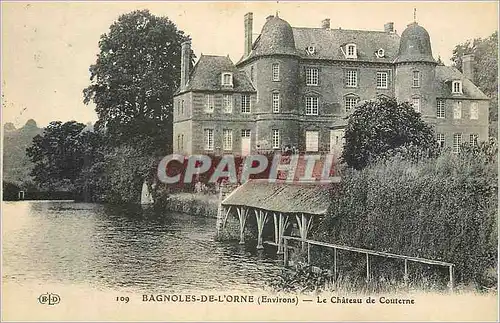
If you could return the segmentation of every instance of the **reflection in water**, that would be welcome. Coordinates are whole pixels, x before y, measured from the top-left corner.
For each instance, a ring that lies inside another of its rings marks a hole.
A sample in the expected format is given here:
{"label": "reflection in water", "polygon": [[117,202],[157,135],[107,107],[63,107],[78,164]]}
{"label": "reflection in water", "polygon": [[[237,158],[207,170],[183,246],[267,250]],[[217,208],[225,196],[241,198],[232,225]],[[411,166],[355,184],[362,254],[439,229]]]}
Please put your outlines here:
{"label": "reflection in water", "polygon": [[26,281],[39,281],[86,284],[98,288],[122,288],[145,292],[181,292],[207,290],[232,290],[255,291],[263,289],[280,269],[273,249],[256,253],[253,246],[241,246],[234,242],[214,242],[215,219],[204,218],[175,213],[159,213],[149,210],[113,207],[93,204],[65,202],[24,201],[20,202],[3,202],[3,279],[22,283]]}

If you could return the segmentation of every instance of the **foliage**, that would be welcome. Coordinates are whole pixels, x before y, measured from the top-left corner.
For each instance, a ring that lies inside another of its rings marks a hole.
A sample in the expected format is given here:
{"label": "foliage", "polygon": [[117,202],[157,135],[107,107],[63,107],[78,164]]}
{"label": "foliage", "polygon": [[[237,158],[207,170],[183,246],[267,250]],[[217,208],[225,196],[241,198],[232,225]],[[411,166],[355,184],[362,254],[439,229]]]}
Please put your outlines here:
{"label": "foliage", "polygon": [[497,175],[497,145],[493,141],[476,147],[463,146],[460,154],[456,155],[446,151],[437,158],[422,160],[416,162],[395,157],[379,161],[360,171],[352,170],[344,176],[339,188],[334,194],[334,201],[331,205],[329,213],[315,234],[316,239],[358,247],[450,262],[456,264],[456,277],[458,282],[486,285],[485,271],[497,264]]}
{"label": "foliage", "polygon": [[35,182],[39,184],[41,188],[51,191],[56,189],[61,190],[72,190],[76,181],[86,162],[85,151],[89,149],[86,144],[90,143],[85,139],[89,137],[83,130],[86,125],[72,121],[64,123],[59,121],[53,121],[44,130],[43,135],[36,135],[33,139],[32,145],[26,149],[27,155],[35,165],[31,173]]}
{"label": "foliage", "polygon": [[10,201],[17,200],[18,198],[18,192],[21,190],[19,186],[13,183],[5,181],[3,181],[2,184],[3,187],[2,192],[2,199],[5,201]]}
{"label": "foliage", "polygon": [[283,292],[303,293],[315,291],[316,292],[323,290],[329,281],[331,281],[331,277],[326,269],[320,272],[313,272],[312,268],[303,263],[299,263],[293,271],[289,269],[283,269],[278,278],[270,283],[271,287],[278,291]]}
{"label": "foliage", "polygon": [[358,169],[362,169],[382,156],[390,154],[390,151],[403,146],[413,146],[412,151],[417,147],[421,150],[428,156],[435,155],[437,147],[431,127],[427,125],[407,102],[399,103],[394,98],[381,98],[374,101],[368,101],[356,109],[349,118],[345,133],[345,143],[341,159],[349,166]]}
{"label": "foliage", "polygon": [[108,33],[102,35],[99,44],[100,53],[98,54],[96,63],[90,67],[90,76],[91,84],[84,91],[84,103],[95,102],[98,119],[97,128],[107,130],[111,144],[116,147],[124,144],[141,150],[145,154],[155,153],[163,155],[171,151],[173,95],[179,84],[180,72],[181,43],[190,39],[167,18],[154,16],[147,10],[139,10],[120,16],[117,21],[111,25]]}
{"label": "foliage", "polygon": [[490,137],[497,138],[498,116],[498,31],[495,31],[492,35],[486,38],[477,38],[473,40],[469,40],[464,43],[456,45],[451,58],[455,67],[460,70],[462,69],[462,56],[466,54],[473,54],[475,58],[474,73],[474,82],[485,94],[491,98],[489,115],[490,125]]}

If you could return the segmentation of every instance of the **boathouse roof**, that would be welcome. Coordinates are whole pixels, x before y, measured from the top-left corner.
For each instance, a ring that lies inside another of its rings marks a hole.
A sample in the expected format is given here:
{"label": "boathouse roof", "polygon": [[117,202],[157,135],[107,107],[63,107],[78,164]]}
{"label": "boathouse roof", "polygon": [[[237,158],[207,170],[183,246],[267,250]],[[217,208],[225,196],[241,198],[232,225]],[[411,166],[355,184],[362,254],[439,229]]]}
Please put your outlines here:
{"label": "boathouse roof", "polygon": [[232,192],[222,201],[222,205],[227,206],[244,206],[262,209],[274,212],[291,213],[304,213],[316,215],[325,215],[331,200],[330,195],[331,184],[311,183],[289,183],[282,181],[271,182],[266,179],[251,179],[237,188]]}

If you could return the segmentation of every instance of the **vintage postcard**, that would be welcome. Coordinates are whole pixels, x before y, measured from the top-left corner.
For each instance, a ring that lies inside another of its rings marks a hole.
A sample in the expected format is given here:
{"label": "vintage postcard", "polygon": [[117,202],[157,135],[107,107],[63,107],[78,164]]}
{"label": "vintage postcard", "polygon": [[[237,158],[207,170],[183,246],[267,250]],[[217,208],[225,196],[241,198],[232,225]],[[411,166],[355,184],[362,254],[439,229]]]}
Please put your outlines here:
{"label": "vintage postcard", "polygon": [[423,2],[299,1],[237,2],[145,2],[41,2],[2,1],[2,132],[2,214],[1,321],[325,321],[498,321],[498,1]]}

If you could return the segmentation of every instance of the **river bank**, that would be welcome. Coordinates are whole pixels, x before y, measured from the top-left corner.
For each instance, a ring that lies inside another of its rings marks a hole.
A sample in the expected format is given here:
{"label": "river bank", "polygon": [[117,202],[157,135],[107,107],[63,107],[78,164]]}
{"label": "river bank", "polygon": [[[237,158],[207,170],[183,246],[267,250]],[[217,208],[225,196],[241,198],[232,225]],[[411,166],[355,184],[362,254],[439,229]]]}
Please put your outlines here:
{"label": "river bank", "polygon": [[177,193],[169,195],[167,202],[167,208],[169,211],[185,213],[190,214],[196,216],[201,216],[205,217],[216,218],[217,216],[218,203],[219,203],[218,195],[214,194],[192,193]]}

